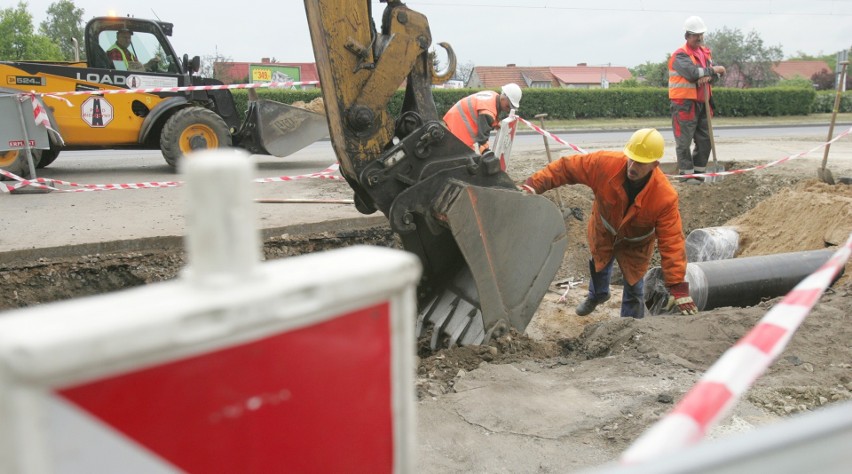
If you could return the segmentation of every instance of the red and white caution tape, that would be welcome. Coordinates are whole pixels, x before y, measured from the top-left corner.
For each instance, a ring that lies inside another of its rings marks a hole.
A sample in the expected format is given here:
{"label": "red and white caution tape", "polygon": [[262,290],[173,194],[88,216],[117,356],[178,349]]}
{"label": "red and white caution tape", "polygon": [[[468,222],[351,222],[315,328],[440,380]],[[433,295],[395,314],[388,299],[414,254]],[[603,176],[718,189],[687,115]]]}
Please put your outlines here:
{"label": "red and white caution tape", "polygon": [[285,82],[279,82],[236,84],[213,85],[197,86],[171,87],[142,88],[140,89],[108,89],[61,92],[55,92],[45,96],[87,95],[120,94],[152,93],[194,91],[201,91],[235,89],[274,88],[287,88],[295,86],[319,84],[319,81],[304,81],[300,82],[289,81]]}
{"label": "red and white caution tape", "polygon": [[565,141],[559,137],[543,129],[520,117],[518,117],[520,121],[537,132],[559,143],[567,146],[580,153],[586,154],[588,152],[576,145],[569,143]]}
{"label": "red and white caution tape", "polygon": [[341,176],[332,174],[338,171],[339,167],[339,163],[335,163],[323,170],[318,172],[294,176],[287,176],[255,179],[254,182],[260,183],[277,182],[289,181],[301,179],[322,179],[341,180],[345,179]]}
{"label": "red and white caution tape", "polygon": [[643,462],[675,451],[700,441],[706,433],[711,428],[733,408],[740,398],[781,353],[797,329],[824,292],[848,261],[852,252],[852,233],[846,243],[835,252],[830,259],[817,270],[802,281],[763,317],[753,329],[722,355],[667,416],[650,428],[622,454],[620,461],[625,464]]}
{"label": "red and white caution tape", "polygon": [[[18,189],[28,187],[47,191],[70,192],[84,192],[135,189],[168,188],[184,185],[184,181],[149,182],[113,184],[82,184],[47,178],[38,178],[30,181],[0,168],[0,174],[17,182],[11,185],[0,182],[0,193],[11,193]],[[252,181],[256,183],[283,182],[304,179],[317,179],[344,180],[342,176],[332,174],[338,171],[340,165],[336,163],[321,171],[302,175],[265,178],[259,178]],[[76,189],[62,189],[55,186],[66,186]]]}
{"label": "red and white caution tape", "polygon": [[793,159],[805,156],[815,151],[826,147],[845,136],[852,133],[852,126],[849,129],[839,134],[831,140],[814,147],[812,149],[782,158],[778,160],[768,163],[749,168],[718,172],[706,173],[700,173],[684,175],[667,175],[668,177],[684,179],[696,177],[708,177],[725,176],[744,173],[769,168]]}
{"label": "red and white caution tape", "polygon": [[[728,171],[705,173],[697,173],[685,175],[666,175],[666,177],[684,179],[691,178],[725,176],[744,173],[769,168],[793,159],[805,156],[815,151],[830,145],[848,134],[852,133],[852,128],[851,128],[839,134],[831,140],[821,144],[809,150],[785,157],[775,161],[753,167]],[[518,117],[520,121],[537,132],[557,142],[570,147],[579,153],[589,153],[576,145],[568,143],[557,136],[537,126],[522,118]]]}

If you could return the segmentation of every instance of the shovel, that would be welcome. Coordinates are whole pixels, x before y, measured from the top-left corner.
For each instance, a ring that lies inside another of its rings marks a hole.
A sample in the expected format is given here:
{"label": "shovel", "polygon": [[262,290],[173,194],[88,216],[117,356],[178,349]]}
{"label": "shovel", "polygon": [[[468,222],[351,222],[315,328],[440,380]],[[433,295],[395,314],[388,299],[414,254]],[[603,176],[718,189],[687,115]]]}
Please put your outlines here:
{"label": "shovel", "polygon": [[[554,189],[557,195],[558,205],[563,217],[567,217],[561,193],[558,187]],[[543,135],[543,137],[548,163],[552,163],[552,158],[548,140],[547,136]],[[546,130],[544,119],[549,115],[546,113],[536,114],[534,117],[539,119],[542,130]]]}
{"label": "shovel", "polygon": [[[713,173],[725,171],[724,167],[718,165],[714,134],[712,124],[712,115],[710,103],[710,87],[708,82],[706,89],[704,101],[705,103],[705,109],[708,125],[708,130],[710,138],[711,148],[712,153],[713,165],[706,168],[706,173]],[[721,176],[707,176],[705,179],[705,183],[710,183],[720,181],[724,178]]]}
{"label": "shovel", "polygon": [[[845,75],[848,62],[846,61],[841,62],[841,72],[838,80],[835,100],[827,141],[831,141],[833,137],[833,132],[838,111],[842,95],[842,89],[845,82]],[[833,186],[835,183],[832,173],[826,167],[829,152],[830,144],[825,146],[824,154],[821,166],[817,171],[818,179],[823,182]]]}

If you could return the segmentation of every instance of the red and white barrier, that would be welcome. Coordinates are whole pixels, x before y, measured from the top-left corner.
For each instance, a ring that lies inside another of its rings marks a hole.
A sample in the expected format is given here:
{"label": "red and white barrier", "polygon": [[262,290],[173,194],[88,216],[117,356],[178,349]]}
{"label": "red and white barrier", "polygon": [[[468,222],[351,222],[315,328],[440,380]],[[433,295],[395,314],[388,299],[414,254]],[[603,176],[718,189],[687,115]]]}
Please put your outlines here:
{"label": "red and white barrier", "polygon": [[781,353],[797,329],[819,299],[850,258],[852,251],[852,234],[823,266],[802,281],[763,317],[755,327],[720,357],[698,382],[670,412],[635,441],[622,455],[620,461],[626,465],[647,461],[696,443],[704,437],[708,430],[729,413],[743,395]]}
{"label": "red and white barrier", "polygon": [[187,266],[175,280],[102,295],[4,312],[0,327],[0,472],[135,472],[158,473],[195,472],[413,472],[415,447],[414,330],[420,263],[411,253],[377,247],[359,246],[262,263],[249,183],[252,172],[247,156],[223,156],[239,150],[213,150],[187,166],[187,202],[198,205],[188,210]]}

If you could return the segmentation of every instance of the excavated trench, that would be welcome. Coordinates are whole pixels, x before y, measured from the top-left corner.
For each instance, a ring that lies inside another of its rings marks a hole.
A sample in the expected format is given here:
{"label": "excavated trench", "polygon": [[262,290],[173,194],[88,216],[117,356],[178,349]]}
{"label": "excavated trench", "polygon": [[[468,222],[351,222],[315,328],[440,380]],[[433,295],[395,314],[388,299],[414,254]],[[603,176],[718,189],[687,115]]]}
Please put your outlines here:
{"label": "excavated trench", "polygon": [[[179,245],[172,248],[91,254],[72,257],[40,257],[30,261],[21,261],[12,264],[0,265],[0,310],[24,307],[79,297],[105,293],[172,279],[177,276],[186,263],[186,252]],[[301,235],[282,234],[264,241],[264,259],[271,260],[325,250],[363,244],[399,248],[398,241],[388,227],[373,227],[335,232],[323,232]]]}

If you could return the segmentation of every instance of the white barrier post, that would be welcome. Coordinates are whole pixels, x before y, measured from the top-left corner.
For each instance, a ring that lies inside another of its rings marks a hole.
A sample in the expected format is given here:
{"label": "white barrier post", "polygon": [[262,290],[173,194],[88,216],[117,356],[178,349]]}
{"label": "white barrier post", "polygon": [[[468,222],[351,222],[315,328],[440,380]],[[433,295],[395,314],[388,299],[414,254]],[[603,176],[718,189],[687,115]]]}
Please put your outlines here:
{"label": "white barrier post", "polygon": [[190,172],[189,269],[177,279],[113,293],[6,312],[0,318],[0,473],[185,472],[412,472],[414,446],[414,343],[415,293],[421,265],[415,256],[398,250],[361,246],[259,263],[258,241],[247,190],[246,169],[235,152],[221,150],[189,157],[185,168]]}

